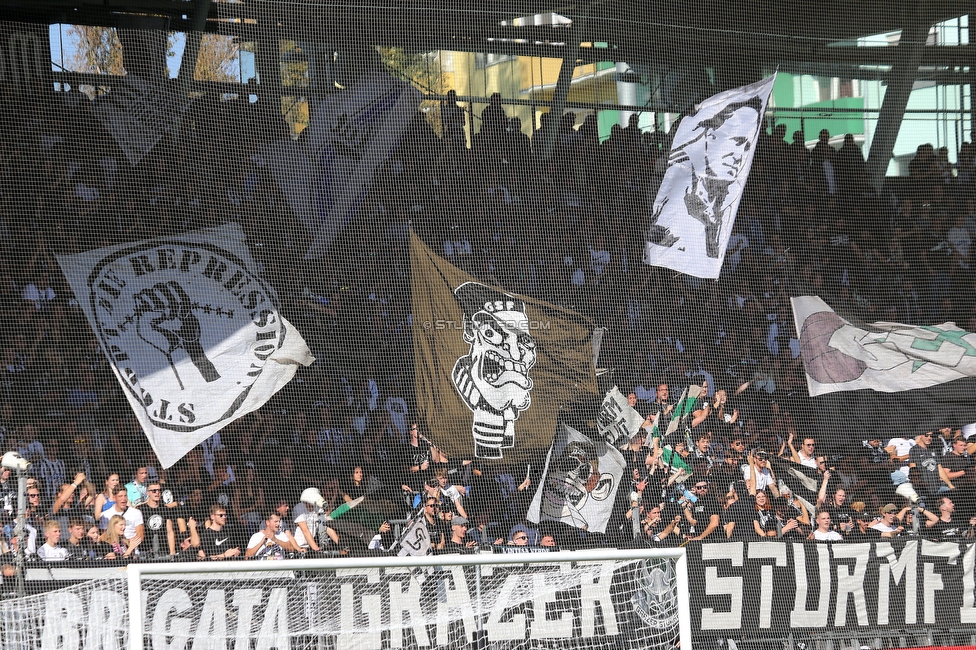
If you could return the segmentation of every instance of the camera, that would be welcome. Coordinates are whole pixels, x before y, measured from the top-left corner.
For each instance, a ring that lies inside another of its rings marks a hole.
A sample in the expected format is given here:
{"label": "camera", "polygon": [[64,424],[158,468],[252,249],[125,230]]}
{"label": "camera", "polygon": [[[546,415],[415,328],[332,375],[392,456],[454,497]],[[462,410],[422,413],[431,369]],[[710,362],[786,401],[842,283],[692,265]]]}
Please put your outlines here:
{"label": "camera", "polygon": [[30,470],[32,463],[23,457],[16,451],[9,451],[3,455],[0,465],[4,468],[14,470],[20,472],[26,472]]}

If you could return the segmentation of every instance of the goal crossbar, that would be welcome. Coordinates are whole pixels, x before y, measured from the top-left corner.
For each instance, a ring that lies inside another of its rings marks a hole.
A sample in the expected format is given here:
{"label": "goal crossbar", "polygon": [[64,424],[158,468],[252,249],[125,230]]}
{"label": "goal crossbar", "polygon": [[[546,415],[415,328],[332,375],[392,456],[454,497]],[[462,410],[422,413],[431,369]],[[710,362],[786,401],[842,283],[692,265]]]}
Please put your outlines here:
{"label": "goal crossbar", "polygon": [[458,566],[470,566],[630,561],[658,559],[674,559],[679,615],[679,638],[682,649],[692,647],[688,573],[686,554],[682,548],[621,550],[594,549],[575,551],[558,551],[549,553],[503,554],[451,554],[422,557],[361,557],[242,562],[199,562],[131,564],[126,568],[129,603],[129,650],[144,650],[144,621],[141,600],[142,576],[153,575],[283,572],[295,571],[379,568],[402,568]]}

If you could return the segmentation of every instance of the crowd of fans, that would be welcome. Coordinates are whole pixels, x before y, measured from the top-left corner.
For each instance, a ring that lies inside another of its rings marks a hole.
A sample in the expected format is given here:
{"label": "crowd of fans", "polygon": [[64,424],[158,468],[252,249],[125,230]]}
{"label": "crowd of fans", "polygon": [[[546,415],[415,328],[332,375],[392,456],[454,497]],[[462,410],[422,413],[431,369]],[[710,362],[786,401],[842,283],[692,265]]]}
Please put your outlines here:
{"label": "crowd of fans", "polygon": [[[967,143],[952,166],[945,151],[920,146],[907,177],[878,190],[868,182],[863,156],[850,135],[835,149],[826,130],[811,149],[798,131],[787,144],[785,127],[773,124],[760,140],[719,281],[707,281],[642,264],[645,225],[667,161],[668,134],[640,131],[635,120],[600,140],[595,115],[548,118],[528,136],[494,96],[467,142],[464,111],[451,101],[440,108],[440,135],[419,112],[391,157],[379,169],[359,211],[321,261],[301,262],[310,239],[269,172],[265,146],[288,136],[285,122],[261,102],[197,100],[184,118],[138,165],[132,166],[77,93],[42,105],[13,105],[0,127],[0,229],[0,306],[11,342],[0,365],[0,450],[17,450],[34,464],[28,493],[29,553],[41,559],[163,557],[232,558],[391,547],[406,513],[422,508],[437,549],[522,544],[575,546],[767,537],[857,539],[876,534],[972,537],[975,439],[965,422],[909,440],[886,438],[884,429],[817,440],[788,297],[813,294],[864,319],[924,324],[952,321],[976,331],[976,277],[973,263],[975,150]],[[685,439],[666,448],[642,432],[624,448],[631,486],[622,485],[607,536],[524,520],[539,474],[446,457],[423,437],[424,414],[414,409],[408,227],[453,263],[485,282],[577,310],[608,330],[599,360],[651,424],[670,418],[671,390],[707,384]],[[164,471],[147,443],[53,256],[228,222],[240,223],[264,277],[278,292],[281,310],[307,339],[318,361],[258,411],[237,420]],[[0,475],[1,552],[13,550],[16,476]],[[776,463],[806,465],[822,488],[812,496],[790,492]],[[372,505],[331,521],[319,516],[364,495]]]}

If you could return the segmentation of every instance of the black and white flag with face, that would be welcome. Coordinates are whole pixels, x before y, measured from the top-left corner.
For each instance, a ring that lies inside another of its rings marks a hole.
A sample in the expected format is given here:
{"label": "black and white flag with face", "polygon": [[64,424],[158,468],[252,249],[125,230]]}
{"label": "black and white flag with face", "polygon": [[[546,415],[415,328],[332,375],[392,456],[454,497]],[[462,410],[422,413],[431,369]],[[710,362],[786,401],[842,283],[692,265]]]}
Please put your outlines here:
{"label": "black and white flag with face", "polygon": [[531,522],[557,521],[589,532],[604,533],[612,513],[618,489],[627,463],[619,450],[602,440],[594,440],[561,422],[547,457],[543,477],[528,510],[527,519]]}
{"label": "black and white flag with face", "polygon": [[644,261],[648,264],[665,267],[702,278],[718,278],[738,207],[751,166],[766,107],[775,79],[775,75],[759,82],[719,93],[697,105],[694,112],[682,118],[674,136],[667,169],[653,206],[652,220],[647,229]]}
{"label": "black and white flag with face", "polygon": [[310,365],[314,359],[299,332],[280,315],[275,291],[255,273],[255,265],[245,244],[243,232],[237,224],[57,257],[58,262],[164,469],[170,467],[190,449],[236,419],[259,408],[294,376],[299,365]]}

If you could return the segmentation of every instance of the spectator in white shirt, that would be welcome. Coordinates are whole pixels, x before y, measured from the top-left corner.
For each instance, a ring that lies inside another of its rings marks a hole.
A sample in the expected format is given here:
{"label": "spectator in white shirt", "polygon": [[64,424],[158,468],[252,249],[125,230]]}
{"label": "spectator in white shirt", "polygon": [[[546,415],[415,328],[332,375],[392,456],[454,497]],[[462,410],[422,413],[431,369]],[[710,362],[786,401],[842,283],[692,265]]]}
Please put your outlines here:
{"label": "spectator in white shirt", "polygon": [[61,530],[60,523],[53,520],[48,520],[44,526],[44,532],[45,542],[41,547],[37,549],[37,554],[39,558],[45,561],[62,561],[68,559],[69,553],[67,549],[58,546],[60,540]]}
{"label": "spectator in white shirt", "polygon": [[839,533],[831,529],[831,520],[830,513],[824,510],[817,513],[816,518],[817,528],[811,534],[809,539],[820,541],[843,541],[843,536]]}
{"label": "spectator in white shirt", "polygon": [[799,450],[793,444],[793,436],[791,433],[788,442],[791,453],[791,459],[798,464],[809,467],[813,469],[818,469],[818,464],[815,452],[816,440],[811,436],[805,436],[802,440]]}

